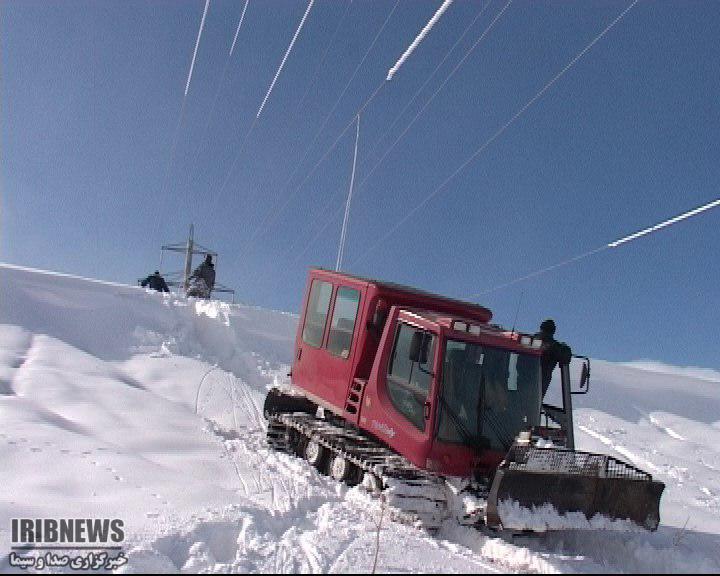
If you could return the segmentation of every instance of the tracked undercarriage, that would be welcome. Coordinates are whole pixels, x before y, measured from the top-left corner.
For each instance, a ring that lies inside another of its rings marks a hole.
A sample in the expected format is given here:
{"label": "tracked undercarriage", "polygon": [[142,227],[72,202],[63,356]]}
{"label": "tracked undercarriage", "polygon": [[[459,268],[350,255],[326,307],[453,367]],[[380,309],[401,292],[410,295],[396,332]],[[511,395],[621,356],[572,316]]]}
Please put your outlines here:
{"label": "tracked undercarriage", "polygon": [[[495,529],[504,528],[514,531],[539,530],[535,527],[512,525],[513,519],[502,519],[499,508],[507,504],[533,509],[552,503],[558,515],[572,510],[583,512],[588,520],[603,512],[611,519],[626,518],[648,529],[656,529],[659,519],[657,508],[646,495],[663,489],[648,474],[612,457],[569,450],[540,449],[527,445],[514,445],[488,484],[476,481],[451,484],[446,478],[418,468],[401,455],[333,414],[318,418],[316,405],[302,396],[291,396],[274,389],[267,397],[264,410],[268,423],[267,437],[270,447],[304,458],[321,472],[349,485],[362,484],[370,494],[382,497],[393,518],[435,532],[446,519],[453,517],[462,524]],[[557,529],[567,528],[567,518],[559,518]]]}
{"label": "tracked undercarriage", "polygon": [[[315,268],[310,273],[294,348],[289,390],[270,390],[265,405],[271,444],[305,458],[319,470],[349,484],[363,484],[406,518],[431,530],[450,517],[491,529],[540,532],[570,529],[624,529],[627,525],[653,530],[658,528],[660,498],[665,485],[644,471],[607,455],[575,451],[572,396],[590,392],[590,358],[574,355],[568,345],[554,340],[555,323],[547,320],[535,336],[491,324],[492,312],[485,307],[399,285]],[[552,405],[544,401],[558,369],[553,397],[562,401]],[[574,360],[580,374],[574,387],[570,367]]]}
{"label": "tracked undercarriage", "polygon": [[421,470],[393,451],[350,427],[343,425],[342,420],[320,419],[311,414],[297,412],[293,413],[275,413],[268,416],[268,442],[272,448],[303,457],[320,471],[352,486],[360,483],[373,495],[382,496],[394,518],[431,531],[437,530],[450,515],[447,488],[443,478]]}

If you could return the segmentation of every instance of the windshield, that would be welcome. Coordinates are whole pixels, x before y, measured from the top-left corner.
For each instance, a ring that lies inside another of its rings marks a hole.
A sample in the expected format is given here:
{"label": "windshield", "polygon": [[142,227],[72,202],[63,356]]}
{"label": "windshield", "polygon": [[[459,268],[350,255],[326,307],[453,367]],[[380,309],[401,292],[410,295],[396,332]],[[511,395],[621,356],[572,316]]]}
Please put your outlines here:
{"label": "windshield", "polygon": [[440,412],[437,437],[442,441],[472,445],[483,445],[498,450],[507,450],[520,431],[539,424],[540,410],[540,361],[538,357],[463,341],[447,340],[443,363],[443,379],[439,406]]}

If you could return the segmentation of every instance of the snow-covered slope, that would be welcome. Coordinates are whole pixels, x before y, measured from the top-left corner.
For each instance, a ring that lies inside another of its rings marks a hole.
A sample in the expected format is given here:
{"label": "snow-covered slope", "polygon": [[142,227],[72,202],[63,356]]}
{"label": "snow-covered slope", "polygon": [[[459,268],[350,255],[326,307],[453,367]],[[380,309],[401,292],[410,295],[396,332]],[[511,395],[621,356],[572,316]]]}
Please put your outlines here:
{"label": "snow-covered slope", "polygon": [[[124,520],[128,537],[123,545],[131,560],[123,571],[366,572],[373,567],[380,505],[358,490],[338,486],[302,462],[266,449],[261,407],[266,388],[286,379],[297,318],[289,314],[215,302],[200,302],[130,287],[0,264],[0,510],[0,569],[8,570],[11,517],[116,517]],[[668,485],[661,506],[662,527],[656,534],[561,533],[510,540],[447,524],[436,537],[386,519],[381,523],[378,571],[461,572],[530,571],[720,571],[720,374],[711,371],[691,372],[655,364],[621,365],[595,361],[591,394],[579,400],[577,440],[581,448],[612,453],[649,470]]]}

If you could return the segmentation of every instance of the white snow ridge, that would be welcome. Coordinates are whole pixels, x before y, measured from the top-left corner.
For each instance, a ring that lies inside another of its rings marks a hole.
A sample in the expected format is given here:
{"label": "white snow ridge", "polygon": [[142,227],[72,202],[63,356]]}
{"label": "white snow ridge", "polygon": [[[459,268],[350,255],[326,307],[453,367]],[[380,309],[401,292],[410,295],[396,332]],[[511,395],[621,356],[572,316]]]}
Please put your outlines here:
{"label": "white snow ridge", "polygon": [[[120,572],[369,572],[373,565],[380,508],[362,489],[341,487],[301,461],[267,449],[261,407],[267,388],[286,382],[297,318],[289,314],[217,302],[200,302],[130,287],[0,264],[0,571],[10,572],[11,518],[121,518],[126,528],[123,549],[130,560]],[[381,572],[720,572],[720,384],[706,375],[653,364],[652,368],[595,361],[592,390],[577,410],[578,442],[581,449],[608,453],[648,470],[667,485],[661,504],[661,526],[656,533],[603,530],[569,530],[529,536],[484,533],[449,521],[435,536],[386,518],[381,525],[377,569]]]}

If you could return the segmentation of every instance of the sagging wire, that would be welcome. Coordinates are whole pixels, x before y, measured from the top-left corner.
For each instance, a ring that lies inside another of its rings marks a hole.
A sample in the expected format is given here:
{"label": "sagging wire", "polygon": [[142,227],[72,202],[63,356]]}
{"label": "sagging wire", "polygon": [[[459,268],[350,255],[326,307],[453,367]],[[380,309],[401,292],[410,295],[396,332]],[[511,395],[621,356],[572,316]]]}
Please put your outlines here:
{"label": "sagging wire", "polygon": [[[249,243],[250,247],[266,228],[273,224],[296,196],[304,184],[312,175],[325,158],[330,154],[345,133],[355,121],[356,116],[360,114],[385,84],[384,80],[355,113],[340,134],[298,186],[294,188],[278,209],[276,202],[256,228],[250,239]],[[313,149],[318,139],[362,66],[376,43],[399,4],[401,0],[397,0],[389,13],[348,81],[307,148],[304,155],[282,188],[281,195],[290,185],[295,176],[304,163],[309,154]]]}
{"label": "sagging wire", "polygon": [[364,259],[371,253],[386,242],[389,237],[391,236],[430,201],[443,191],[449,183],[475,160],[532,106],[561,78],[599,41],[636,5],[639,0],[633,0],[628,6],[589,43],[569,61],[567,65],[553,77],[501,127],[477,149],[457,168],[419,203],[406,213],[392,228],[369,247],[351,264],[353,266]]}
{"label": "sagging wire", "polygon": [[344,249],[346,238],[350,207],[352,199],[356,168],[360,127],[360,114],[357,117],[357,126],[354,150],[352,169],[350,184],[348,195],[345,208],[345,211],[341,233],[336,264],[336,271],[341,270]]}
{"label": "sagging wire", "polygon": [[720,198],[693,209],[685,212],[677,216],[670,218],[659,223],[636,232],[625,236],[596,248],[535,271],[499,285],[479,293],[467,296],[467,298],[474,299],[502,289],[542,275],[557,269],[579,261],[609,249],[613,249],[642,237],[650,234],[711,209],[720,206]]}
{"label": "sagging wire", "polygon": [[[470,48],[464,55],[418,112],[382,156],[365,175],[358,185],[358,190],[362,187],[424,112],[438,94],[492,29],[514,0],[508,0]],[[431,79],[475,21],[480,17],[489,5],[489,1],[461,36],[446,54],[440,63],[392,123],[393,126],[417,97],[424,87]],[[295,260],[296,261],[321,237],[323,233],[333,222],[342,210],[342,204],[332,216],[319,230],[313,237],[310,242],[306,243],[302,251]],[[377,142],[379,143],[385,137],[385,133]]]}

